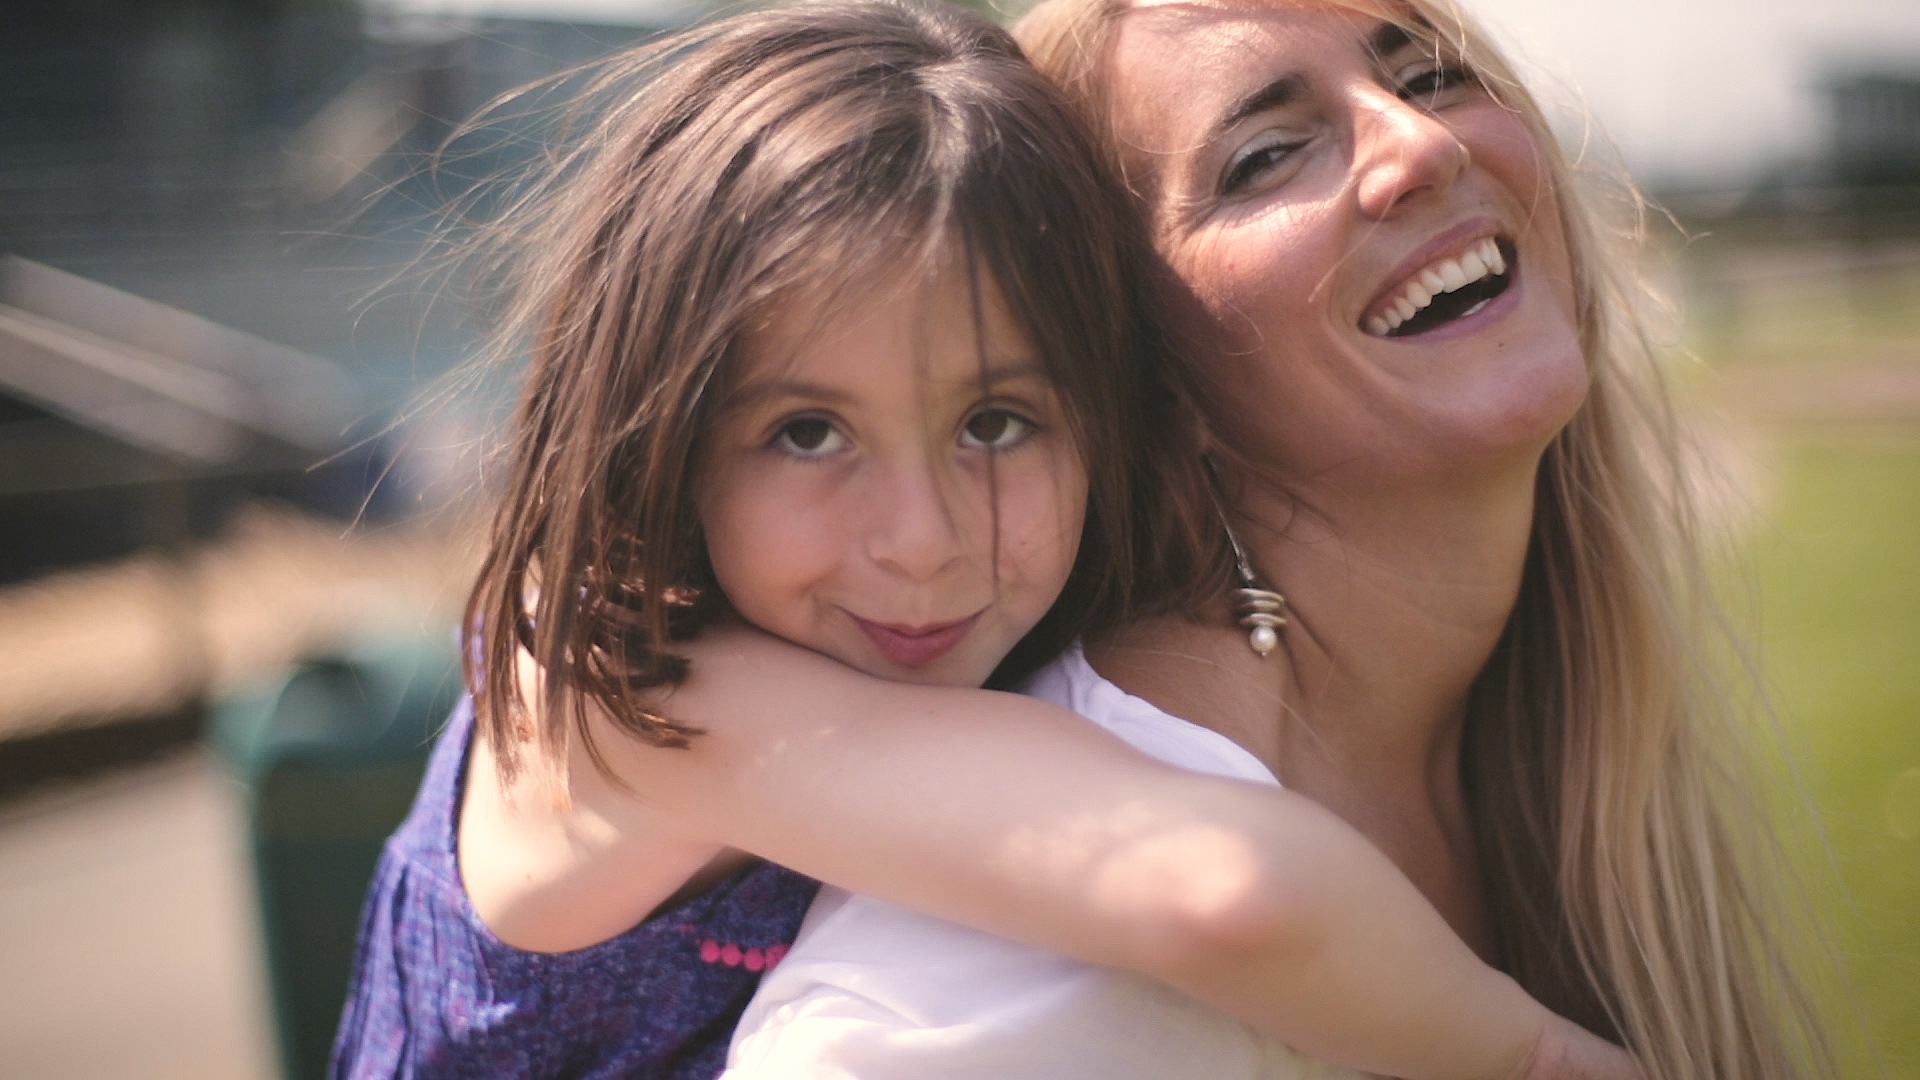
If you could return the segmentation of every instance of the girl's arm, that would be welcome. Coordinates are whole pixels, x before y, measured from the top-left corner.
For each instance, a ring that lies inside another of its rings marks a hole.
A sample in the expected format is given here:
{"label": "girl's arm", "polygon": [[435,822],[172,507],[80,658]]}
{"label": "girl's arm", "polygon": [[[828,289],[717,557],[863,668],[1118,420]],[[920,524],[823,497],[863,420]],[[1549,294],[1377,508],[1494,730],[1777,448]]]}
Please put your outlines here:
{"label": "girl's arm", "polygon": [[583,761],[573,766],[575,809],[603,836],[672,834],[686,843],[743,849],[844,888],[1066,955],[1152,976],[1319,1059],[1413,1079],[1636,1076],[1625,1054],[1559,1019],[1472,953],[1410,882],[1358,832],[1310,799],[1276,788],[1202,776],[1153,761],[1068,711],[1019,695],[915,686],[879,680],[750,630],[716,627],[691,646],[693,676],[661,704],[674,719],[707,729],[687,750],[651,749],[596,718],[599,745],[623,786],[604,783]]}

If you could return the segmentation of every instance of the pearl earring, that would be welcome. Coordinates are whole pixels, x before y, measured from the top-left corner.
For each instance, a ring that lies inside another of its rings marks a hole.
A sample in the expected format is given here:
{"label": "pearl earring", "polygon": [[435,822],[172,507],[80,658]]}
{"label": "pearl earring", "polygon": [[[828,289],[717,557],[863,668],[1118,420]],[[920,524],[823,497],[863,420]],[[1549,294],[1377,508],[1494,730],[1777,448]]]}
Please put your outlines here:
{"label": "pearl earring", "polygon": [[1235,591],[1237,624],[1249,630],[1248,641],[1253,651],[1261,657],[1269,656],[1279,643],[1279,630],[1288,623],[1284,613],[1286,601],[1280,593],[1261,587],[1251,565],[1246,549],[1233,529],[1218,490],[1218,476],[1210,459],[1203,458],[1213,486],[1212,496],[1234,555],[1236,572],[1241,584]]}
{"label": "pearl earring", "polygon": [[1285,600],[1280,593],[1259,587],[1243,547],[1230,526],[1222,520],[1235,554],[1236,571],[1242,585],[1235,592],[1238,599],[1235,607],[1238,625],[1249,629],[1248,641],[1252,650],[1262,657],[1270,655],[1278,644],[1278,631],[1288,623],[1284,614]]}

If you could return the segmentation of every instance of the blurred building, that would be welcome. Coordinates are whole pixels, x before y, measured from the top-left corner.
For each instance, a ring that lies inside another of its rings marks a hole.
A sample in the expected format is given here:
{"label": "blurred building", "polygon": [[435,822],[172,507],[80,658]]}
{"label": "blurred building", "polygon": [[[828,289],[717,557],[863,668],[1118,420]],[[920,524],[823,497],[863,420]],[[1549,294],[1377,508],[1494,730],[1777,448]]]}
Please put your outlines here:
{"label": "blurred building", "polygon": [[1837,176],[1846,183],[1864,186],[1920,184],[1920,61],[1914,71],[1905,74],[1857,73],[1836,78],[1831,85],[1834,166]]}
{"label": "blurred building", "polygon": [[[477,328],[457,299],[436,304],[436,284],[417,272],[449,237],[439,213],[476,179],[512,173],[533,149],[511,123],[494,126],[442,162],[437,156],[455,126],[496,95],[659,30],[674,12],[628,4],[597,25],[486,7],[364,6],[345,0],[43,0],[12,11],[0,45],[0,255],[17,255],[0,280],[0,581],[211,535],[236,505],[265,496],[337,516],[400,511],[425,497],[416,487],[448,483],[446,462],[420,461],[419,441],[394,426],[417,393],[468,351]],[[58,316],[32,307],[21,290],[56,304]],[[128,316],[102,330],[102,304]],[[145,427],[115,420],[146,410]]]}
{"label": "blurred building", "polygon": [[1908,248],[1920,243],[1920,54],[1907,64],[1838,65],[1821,84],[1825,134],[1817,150],[1778,161],[1736,183],[1703,187],[1683,186],[1657,191],[1660,200],[1690,230],[1707,230],[1724,239],[1805,245],[1840,245],[1853,250]]}
{"label": "blurred building", "polygon": [[478,183],[515,175],[540,153],[543,117],[570,92],[564,80],[447,147],[459,125],[495,97],[655,33],[689,13],[652,2],[565,13],[468,3],[358,3],[351,0],[29,0],[11,6],[0,42],[0,643],[0,794],[77,759],[139,743],[167,715],[171,740],[193,733],[202,704],[247,678],[386,621],[444,637],[465,562],[457,540],[433,529],[446,499],[469,491],[489,404],[427,400],[473,347],[485,321],[443,271],[462,224],[447,215]]}

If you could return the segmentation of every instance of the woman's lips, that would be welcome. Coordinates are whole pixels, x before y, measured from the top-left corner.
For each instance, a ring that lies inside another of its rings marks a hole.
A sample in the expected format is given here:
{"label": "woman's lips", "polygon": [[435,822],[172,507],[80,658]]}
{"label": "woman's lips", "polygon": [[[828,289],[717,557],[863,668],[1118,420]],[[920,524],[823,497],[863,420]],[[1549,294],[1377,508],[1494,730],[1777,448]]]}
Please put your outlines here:
{"label": "woman's lips", "polygon": [[851,617],[879,653],[894,664],[911,667],[931,663],[947,653],[966,637],[980,617],[977,613],[964,619],[942,624],[914,627],[874,623],[856,616]]}

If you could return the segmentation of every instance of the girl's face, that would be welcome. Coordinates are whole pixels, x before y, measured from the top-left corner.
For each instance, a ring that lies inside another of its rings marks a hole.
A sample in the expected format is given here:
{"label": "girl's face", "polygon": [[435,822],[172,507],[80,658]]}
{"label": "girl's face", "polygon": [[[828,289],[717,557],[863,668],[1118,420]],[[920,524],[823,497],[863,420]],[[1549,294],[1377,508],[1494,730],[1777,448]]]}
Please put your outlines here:
{"label": "girl's face", "polygon": [[804,296],[742,342],[733,388],[708,444],[700,511],[710,559],[720,586],[741,617],[763,629],[884,679],[977,687],[1053,604],[1073,567],[1085,514],[1087,479],[1053,386],[987,282],[980,306],[985,341],[977,341],[967,280],[956,271],[915,292],[891,292],[822,324]]}
{"label": "girl's face", "polygon": [[1260,460],[1281,464],[1295,476],[1427,476],[1488,455],[1511,461],[1537,454],[1580,406],[1588,379],[1576,327],[1567,248],[1546,164],[1525,122],[1427,42],[1411,39],[1382,18],[1330,5],[1251,0],[1145,0],[1123,16],[1110,62],[1118,134],[1149,189],[1156,245],[1187,288],[1188,312],[1225,406],[1221,427]]}

